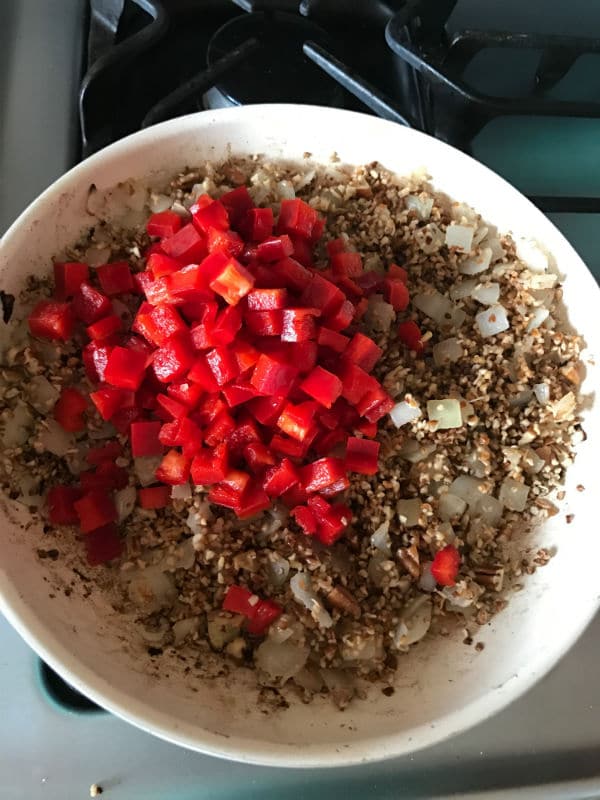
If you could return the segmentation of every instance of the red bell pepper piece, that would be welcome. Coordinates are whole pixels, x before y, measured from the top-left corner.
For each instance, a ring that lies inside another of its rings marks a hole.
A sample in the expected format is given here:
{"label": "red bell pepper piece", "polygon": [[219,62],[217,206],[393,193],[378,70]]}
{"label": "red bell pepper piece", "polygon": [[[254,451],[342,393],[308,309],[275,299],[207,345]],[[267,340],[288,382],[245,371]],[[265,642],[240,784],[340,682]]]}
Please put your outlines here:
{"label": "red bell pepper piece", "polygon": [[376,422],[371,422],[367,420],[361,420],[354,425],[354,432],[360,433],[364,436],[368,438],[372,438],[376,436],[378,427]]}
{"label": "red bell pepper piece", "polygon": [[373,475],[377,473],[378,469],[378,459],[380,443],[376,441],[372,441],[351,436],[347,441],[345,462],[347,470],[366,475]]}
{"label": "red bell pepper piece", "polygon": [[238,224],[239,231],[245,239],[254,242],[261,242],[272,235],[274,222],[273,212],[271,208],[252,208],[247,211],[242,219]]}
{"label": "red bell pepper piece", "polygon": [[301,483],[306,492],[318,492],[339,480],[346,477],[345,470],[345,465],[342,459],[331,457],[326,457],[320,459],[300,468],[300,473]]}
{"label": "red bell pepper piece", "polygon": [[180,426],[178,436],[178,443],[182,448],[183,455],[187,458],[192,459],[202,450],[203,438],[202,430],[196,422],[189,418],[185,417],[179,421]]}
{"label": "red bell pepper piece", "polygon": [[270,439],[269,446],[272,451],[280,455],[287,456],[291,458],[303,458],[307,451],[306,440],[304,443],[294,439],[276,434]]}
{"label": "red bell pepper piece", "polygon": [[293,255],[294,259],[304,266],[310,268],[314,266],[313,250],[313,246],[310,241],[296,234],[290,234],[290,238],[293,248]]}
{"label": "red bell pepper piece", "polygon": [[312,239],[315,226],[318,222],[318,215],[315,209],[314,209],[301,199],[284,199],[281,203],[277,227],[279,233],[297,234],[307,239]]}
{"label": "red bell pepper piece", "polygon": [[318,351],[317,343],[309,339],[308,341],[289,343],[288,348],[288,360],[292,363],[298,365],[299,374],[302,375],[309,373],[317,363]]}
{"label": "red bell pepper piece", "polygon": [[213,394],[217,392],[219,388],[211,369],[209,367],[204,355],[196,358],[187,376],[189,380],[201,387],[203,391]]}
{"label": "red bell pepper piece", "polygon": [[141,384],[145,373],[147,358],[145,354],[130,349],[117,346],[111,350],[105,370],[105,381],[115,387],[129,389],[136,391]]}
{"label": "red bell pepper piece", "polygon": [[232,491],[236,493],[241,497],[241,496],[249,484],[251,479],[249,474],[241,470],[230,470],[226,475],[221,484],[228,487]]}
{"label": "red bell pepper piece", "polygon": [[187,409],[195,409],[201,398],[204,393],[204,389],[198,383],[194,383],[189,380],[182,380],[182,381],[170,383],[167,387],[167,394],[173,399],[187,407]]}
{"label": "red bell pepper piece", "polygon": [[86,459],[89,464],[98,465],[106,461],[112,462],[123,454],[123,448],[119,441],[113,440],[106,444],[95,448],[90,448],[86,455]]}
{"label": "red bell pepper piece", "polygon": [[168,447],[173,447],[178,445],[181,441],[180,432],[180,419],[176,419],[165,423],[161,426],[158,436],[160,443]]}
{"label": "red bell pepper piece", "polygon": [[227,436],[227,441],[233,453],[240,456],[246,444],[253,441],[260,441],[261,437],[259,431],[255,422],[250,415],[245,415],[243,411],[238,418],[236,428]]}
{"label": "red bell pepper piece", "polygon": [[394,264],[390,264],[388,268],[387,274],[389,278],[394,279],[398,279],[406,283],[408,282],[408,272],[402,267],[398,265]]}
{"label": "red bell pepper piece", "polygon": [[283,609],[273,601],[269,600],[260,600],[256,606],[253,616],[249,619],[246,625],[246,630],[252,635],[260,636],[264,635],[271,624],[283,613]]}
{"label": "red bell pepper piece", "polygon": [[288,235],[284,234],[276,237],[269,237],[260,242],[257,247],[257,257],[260,262],[270,262],[277,261],[288,256],[291,256],[294,252],[294,245]]}
{"label": "red bell pepper piece", "polygon": [[116,315],[112,314],[87,327],[86,332],[90,339],[98,341],[103,341],[122,329],[122,325],[121,319]]}
{"label": "red bell pepper piece", "polygon": [[355,311],[355,306],[348,300],[344,300],[337,310],[333,313],[326,316],[324,320],[326,326],[335,331],[341,331],[348,327],[353,322]]}
{"label": "red bell pepper piece", "polygon": [[171,237],[181,229],[182,225],[182,218],[176,212],[169,210],[155,213],[151,215],[146,225],[146,230],[149,236],[154,237],[166,238]]}
{"label": "red bell pepper piece", "polygon": [[290,388],[298,373],[298,369],[295,367],[277,360],[263,353],[259,359],[253,371],[250,383],[261,393],[268,395],[285,395],[289,392]]}
{"label": "red bell pepper piece", "polygon": [[239,339],[235,342],[234,342],[231,348],[237,363],[240,374],[242,374],[255,366],[260,356],[260,352],[252,345],[244,340]]}
{"label": "red bell pepper piece", "polygon": [[324,497],[332,497],[337,494],[344,491],[349,488],[350,482],[346,476],[338,480],[321,490],[320,494]]}
{"label": "red bell pepper piece", "polygon": [[166,383],[183,378],[194,363],[196,356],[188,332],[184,334],[178,334],[172,337],[162,346],[153,353],[152,360],[152,370],[160,382]]}
{"label": "red bell pepper piece", "polygon": [[108,562],[120,556],[123,551],[123,544],[119,536],[116,525],[112,524],[108,524],[89,533],[85,538],[85,542],[87,561],[90,566],[97,566]]}
{"label": "red bell pepper piece", "polygon": [[243,266],[232,257],[219,273],[213,279],[209,284],[211,289],[222,297],[230,305],[235,305],[254,287],[254,276]]}
{"label": "red bell pepper piece", "polygon": [[48,300],[38,302],[28,317],[29,330],[33,336],[45,339],[67,341],[71,335],[74,325],[73,311],[70,304]]}
{"label": "red bell pepper piece", "polygon": [[237,512],[240,508],[241,498],[239,494],[223,483],[219,483],[212,486],[207,496],[209,502],[229,508]]}
{"label": "red bell pepper piece", "polygon": [[355,304],[361,299],[363,298],[364,292],[362,288],[351,278],[347,276],[334,276],[333,279],[336,284],[344,293],[349,300]]}
{"label": "red bell pepper piece", "polygon": [[376,390],[380,387],[376,379],[369,375],[361,368],[349,362],[344,362],[339,370],[339,377],[342,383],[342,396],[351,404],[356,405],[367,392]]}
{"label": "red bell pepper piece", "polygon": [[168,395],[159,392],[156,396],[156,411],[162,419],[170,420],[171,419],[180,419],[186,416],[189,410],[185,404]]}
{"label": "red bell pepper piece", "polygon": [[340,397],[342,390],[342,383],[337,376],[320,366],[316,366],[307,376],[300,385],[300,389],[326,408],[330,408],[336,400]]}
{"label": "red bell pepper piece", "polygon": [[229,453],[227,443],[223,442],[212,449],[203,448],[197,452],[192,462],[191,469],[192,482],[196,485],[209,485],[223,481],[226,475],[229,471]]}
{"label": "red bell pepper piece", "polygon": [[240,258],[244,250],[244,243],[241,237],[235,231],[229,230],[222,230],[216,227],[210,227],[207,233],[207,245],[209,253],[222,252],[234,258]]}
{"label": "red bell pepper piece", "polygon": [[282,316],[282,326],[281,337],[282,341],[293,342],[303,342],[316,338],[316,328],[315,317],[320,315],[319,309],[313,308],[294,308],[292,309],[285,309],[281,312]]}
{"label": "red bell pepper piece", "polygon": [[114,464],[114,463],[105,461],[94,470],[84,471],[79,474],[79,480],[82,490],[86,492],[97,489],[108,491],[121,489],[128,485],[128,474],[125,469]]}
{"label": "red bell pepper piece", "polygon": [[241,186],[224,194],[220,197],[220,201],[227,210],[231,226],[236,228],[247,213],[254,205],[253,201],[246,186]]}
{"label": "red bell pepper piece", "polygon": [[128,262],[123,261],[105,264],[98,267],[97,272],[98,278],[102,289],[108,296],[112,296],[130,292],[134,290],[134,284],[133,277]]}
{"label": "red bell pepper piece", "polygon": [[398,327],[398,336],[401,342],[407,346],[411,350],[420,355],[424,351],[425,346],[422,340],[422,334],[417,324],[414,321],[411,320],[400,323]]}
{"label": "red bell pepper piece", "polygon": [[355,307],[354,322],[360,321],[364,316],[368,308],[368,299],[363,297],[361,300],[359,300]]}
{"label": "red bell pepper piece", "polygon": [[437,552],[431,565],[431,572],[437,583],[444,586],[451,586],[455,585],[457,576],[460,568],[460,555],[457,549],[452,545],[448,545]]}
{"label": "red bell pepper piece", "polygon": [[53,268],[54,274],[54,294],[57,300],[63,301],[74,296],[81,284],[89,280],[89,269],[87,264],[78,262],[54,262]]}
{"label": "red bell pepper piece", "polygon": [[275,309],[277,310],[259,311],[246,311],[244,318],[246,327],[249,332],[257,336],[281,336],[283,329],[283,310]]}
{"label": "red bell pepper piece", "polygon": [[162,240],[161,247],[165,254],[186,264],[197,264],[203,260],[207,254],[207,249],[205,237],[199,233],[193,223],[188,223],[182,227],[174,234]]}
{"label": "red bell pepper piece", "polygon": [[343,238],[337,238],[326,242],[326,248],[328,256],[331,259],[334,254],[345,252],[347,248],[347,241]]}
{"label": "red bell pepper piece", "polygon": [[346,349],[350,341],[349,337],[325,327],[320,327],[317,334],[317,342],[320,346],[329,348],[330,349],[337,353],[343,353]]}
{"label": "red bell pepper piece", "polygon": [[303,505],[299,505],[292,509],[291,514],[305,535],[312,536],[316,534],[318,529],[318,523],[312,511],[309,507]]}
{"label": "red bell pepper piece", "polygon": [[246,519],[264,511],[271,506],[271,500],[261,487],[251,483],[244,492],[241,498],[238,506],[235,510],[237,515],[240,519]]}
{"label": "red bell pepper piece", "polygon": [[101,386],[97,391],[90,394],[90,398],[96,407],[101,416],[105,420],[110,420],[122,405],[124,392],[122,390],[111,386]]}
{"label": "red bell pepper piece", "polygon": [[311,434],[315,426],[315,413],[317,406],[314,402],[310,401],[295,405],[292,403],[287,403],[284,407],[280,416],[277,421],[277,426],[285,433],[292,438],[302,442]]}
{"label": "red bell pepper piece", "polygon": [[336,504],[331,506],[329,511],[321,521],[319,527],[317,534],[317,538],[324,544],[328,546],[332,545],[342,537],[352,518],[352,514],[349,508],[343,504]]}
{"label": "red bell pepper piece", "polygon": [[373,369],[373,368],[383,353],[382,349],[378,347],[372,339],[357,331],[344,353],[344,357],[367,372]]}
{"label": "red bell pepper piece", "polygon": [[191,459],[187,458],[181,453],[172,448],[163,458],[155,473],[157,480],[170,485],[179,485],[187,482],[190,474]]}
{"label": "red bell pepper piece", "polygon": [[75,501],[73,505],[78,516],[81,530],[84,533],[88,533],[116,521],[117,517],[117,512],[113,500],[105,490],[100,489],[96,489],[86,493],[79,500]]}
{"label": "red bell pepper piece", "polygon": [[274,424],[279,417],[287,399],[282,395],[276,396],[258,397],[249,402],[247,407],[260,424],[267,426]]}
{"label": "red bell pepper piece", "polygon": [[[285,287],[294,291],[299,292],[303,291],[310,281],[312,277],[312,273],[296,260],[290,257],[279,260],[271,265],[269,272],[270,280],[269,284],[264,284],[273,287]],[[307,303],[304,305],[315,305],[312,303]]]}
{"label": "red bell pepper piece", "polygon": [[321,456],[336,455],[338,445],[346,441],[347,434],[343,429],[337,428],[321,433],[315,440],[313,447],[315,453]]}
{"label": "red bell pepper piece", "polygon": [[408,307],[410,297],[408,290],[404,282],[398,279],[386,279],[385,284],[385,296],[387,301],[393,306],[394,310],[398,312],[403,311]]}
{"label": "red bell pepper piece", "polygon": [[377,389],[367,392],[356,405],[356,411],[370,422],[376,422],[391,411],[394,406],[394,401],[381,386]]}
{"label": "red bell pepper piece", "polygon": [[288,458],[283,458],[280,463],[271,467],[266,471],[263,482],[263,487],[269,497],[279,497],[292,488],[295,484],[299,482],[299,474],[294,466]]}
{"label": "red bell pepper piece", "polygon": [[346,276],[353,278],[360,276],[363,271],[362,257],[359,253],[353,252],[338,252],[330,256],[330,263],[334,275]]}
{"label": "red bell pepper piece", "polygon": [[232,408],[248,401],[258,396],[258,391],[248,382],[241,379],[222,388],[222,393],[229,407]]}
{"label": "red bell pepper piece", "polygon": [[153,456],[162,455],[163,451],[163,446],[159,440],[159,434],[161,427],[160,421],[139,421],[131,423],[130,434],[130,440],[132,455],[134,458],[147,456]]}
{"label": "red bell pepper piece", "polygon": [[117,431],[125,436],[128,433],[131,423],[141,417],[142,413],[140,409],[134,406],[119,408],[111,418],[111,422]]}
{"label": "red bell pepper piece", "polygon": [[139,311],[131,328],[157,347],[163,346],[174,335],[187,333],[188,328],[179,314],[172,306],[161,304],[149,310]]}
{"label": "red bell pepper piece", "polygon": [[[166,295],[168,301],[184,302],[194,300],[210,301],[213,297],[209,289],[209,283],[213,276],[213,272],[218,271],[227,260],[227,256],[222,252],[215,252],[206,258],[200,265],[192,263],[175,272],[168,275],[164,278]],[[206,268],[203,266],[208,262]]]}
{"label": "red bell pepper piece", "polygon": [[285,308],[288,304],[288,293],[286,289],[278,288],[273,289],[267,288],[261,288],[259,289],[253,289],[247,296],[247,303],[249,311],[270,311]]}
{"label": "red bell pepper piece", "polygon": [[48,517],[51,524],[58,525],[68,525],[77,524],[79,519],[74,504],[81,496],[81,491],[78,487],[58,485],[51,488],[48,492],[46,502],[48,513]]}
{"label": "red bell pepper piece", "polygon": [[226,230],[229,228],[229,219],[227,211],[224,205],[219,200],[213,200],[209,203],[204,205],[196,204],[192,205],[190,209],[193,223],[200,232],[206,235],[211,228]]}
{"label": "red bell pepper piece", "polygon": [[345,300],[344,295],[338,287],[330,281],[318,274],[314,274],[302,294],[301,299],[302,304],[307,307],[312,307],[321,309],[323,316],[328,316],[336,312]]}
{"label": "red bell pepper piece", "polygon": [[271,451],[261,441],[252,441],[245,445],[243,452],[243,456],[248,466],[255,474],[263,472],[267,467],[275,465],[275,459]]}
{"label": "red bell pepper piece", "polygon": [[205,359],[215,381],[219,387],[223,386],[237,377],[238,373],[238,365],[234,355],[230,349],[226,347],[217,347],[205,354]]}
{"label": "red bell pepper piece", "polygon": [[170,505],[171,499],[171,486],[157,486],[153,487],[139,488],[138,493],[139,506],[145,509],[159,509]]}
{"label": "red bell pepper piece", "polygon": [[176,272],[182,268],[182,264],[178,261],[160,252],[156,252],[151,254],[147,261],[147,270],[152,273],[153,278],[157,279]]}
{"label": "red bell pepper piece", "polygon": [[228,586],[222,605],[223,610],[236,614],[240,614],[249,618],[254,615],[257,604],[258,606],[259,598],[246,588],[236,585]]}
{"label": "red bell pepper piece", "polygon": [[96,342],[91,342],[82,350],[82,358],[86,375],[91,382],[98,383],[104,381],[104,374],[109,355],[113,347],[106,344],[106,342],[100,344]]}
{"label": "red bell pepper piece", "polygon": [[54,418],[61,426],[65,431],[72,432],[80,431],[85,429],[85,422],[83,418],[83,414],[86,410],[88,405],[87,401],[83,394],[77,390],[71,387],[62,388],[60,396],[55,405],[53,414]]}
{"label": "red bell pepper piece", "polygon": [[212,420],[206,428],[204,432],[204,439],[207,446],[213,447],[227,439],[233,432],[236,428],[236,422],[227,411],[221,411]]}
{"label": "red bell pepper piece", "polygon": [[82,321],[88,326],[112,312],[112,306],[108,297],[97,290],[86,282],[82,282],[79,287],[73,298],[72,307],[76,317]]}

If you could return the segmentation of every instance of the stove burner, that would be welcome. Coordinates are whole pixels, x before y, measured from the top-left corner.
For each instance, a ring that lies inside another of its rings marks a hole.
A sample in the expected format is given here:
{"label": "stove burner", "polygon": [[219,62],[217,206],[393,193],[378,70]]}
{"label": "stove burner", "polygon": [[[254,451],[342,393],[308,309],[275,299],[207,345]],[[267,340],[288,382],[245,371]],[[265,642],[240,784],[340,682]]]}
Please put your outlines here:
{"label": "stove burner", "polygon": [[217,30],[209,42],[207,60],[209,66],[251,38],[258,40],[260,46],[255,54],[248,58],[241,69],[232,72],[220,80],[205,96],[205,103],[212,108],[232,105],[281,102],[304,103],[323,105],[339,105],[343,103],[343,93],[337,84],[329,79],[323,81],[323,73],[304,56],[302,48],[305,41],[310,39],[326,47],[332,43],[326,33],[313,22],[299,16],[280,12],[259,12],[237,16]]}

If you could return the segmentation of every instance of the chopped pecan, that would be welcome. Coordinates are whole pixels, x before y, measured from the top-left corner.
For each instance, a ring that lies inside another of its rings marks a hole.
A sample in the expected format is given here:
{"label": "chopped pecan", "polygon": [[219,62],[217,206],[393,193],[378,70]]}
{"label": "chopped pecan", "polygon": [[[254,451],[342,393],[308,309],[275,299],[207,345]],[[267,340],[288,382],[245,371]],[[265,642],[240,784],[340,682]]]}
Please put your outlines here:
{"label": "chopped pecan", "polygon": [[413,542],[408,548],[398,548],[397,555],[399,560],[409,574],[416,580],[420,577],[420,563],[419,554],[416,546]]}
{"label": "chopped pecan", "polygon": [[500,565],[483,565],[477,567],[474,573],[475,580],[478,584],[499,593],[502,590],[504,577],[504,568]]}
{"label": "chopped pecan", "polygon": [[360,606],[351,593],[342,586],[336,585],[330,591],[326,597],[329,604],[343,612],[349,614],[355,618],[359,618],[361,611]]}

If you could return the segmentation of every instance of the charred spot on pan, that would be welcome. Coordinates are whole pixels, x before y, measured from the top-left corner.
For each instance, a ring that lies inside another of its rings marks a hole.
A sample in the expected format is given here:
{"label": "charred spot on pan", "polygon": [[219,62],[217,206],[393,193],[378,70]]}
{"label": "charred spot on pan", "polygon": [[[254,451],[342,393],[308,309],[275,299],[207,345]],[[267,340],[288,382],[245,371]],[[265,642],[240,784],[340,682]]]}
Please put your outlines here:
{"label": "charred spot on pan", "polygon": [[163,654],[163,650],[162,648],[150,646],[147,649],[148,654],[152,657],[155,657]]}
{"label": "charred spot on pan", "polygon": [[15,296],[4,291],[0,289],[0,302],[2,306],[2,315],[4,323],[9,323],[12,316],[15,300]]}

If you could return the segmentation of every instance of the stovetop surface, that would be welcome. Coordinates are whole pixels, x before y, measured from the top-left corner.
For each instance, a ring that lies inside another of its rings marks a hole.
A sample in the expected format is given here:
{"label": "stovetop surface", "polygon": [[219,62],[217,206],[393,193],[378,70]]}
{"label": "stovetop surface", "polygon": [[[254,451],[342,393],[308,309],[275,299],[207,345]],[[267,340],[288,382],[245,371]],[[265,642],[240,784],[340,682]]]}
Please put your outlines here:
{"label": "stovetop surface", "polygon": [[[189,752],[156,739],[105,713],[74,714],[53,703],[42,689],[37,658],[4,621],[0,619],[0,798],[64,800],[88,797],[91,783],[101,784],[109,800],[155,800],[193,798],[320,798],[342,788],[348,797],[374,798],[458,796],[568,798],[600,797],[600,683],[597,666],[600,661],[600,618],[596,618],[584,636],[547,678],[509,708],[469,732],[421,753],[381,764],[341,770],[304,772],[235,765]],[[70,166],[77,152],[77,130],[73,122],[81,64],[83,0],[2,0],[0,43],[0,233],[41,190]],[[475,142],[475,155],[527,193],[600,194],[599,121],[503,119],[484,129]],[[591,29],[600,32],[600,10],[585,0],[571,0],[568,10],[512,0],[487,0],[483,17],[479,0],[462,0],[454,13],[454,24],[485,22],[486,27],[586,35]],[[596,245],[597,215],[551,215],[600,280],[600,256]],[[596,61],[578,66],[558,92],[600,97],[600,72]],[[472,81],[488,85],[498,80],[497,70],[485,62],[473,67]]]}

